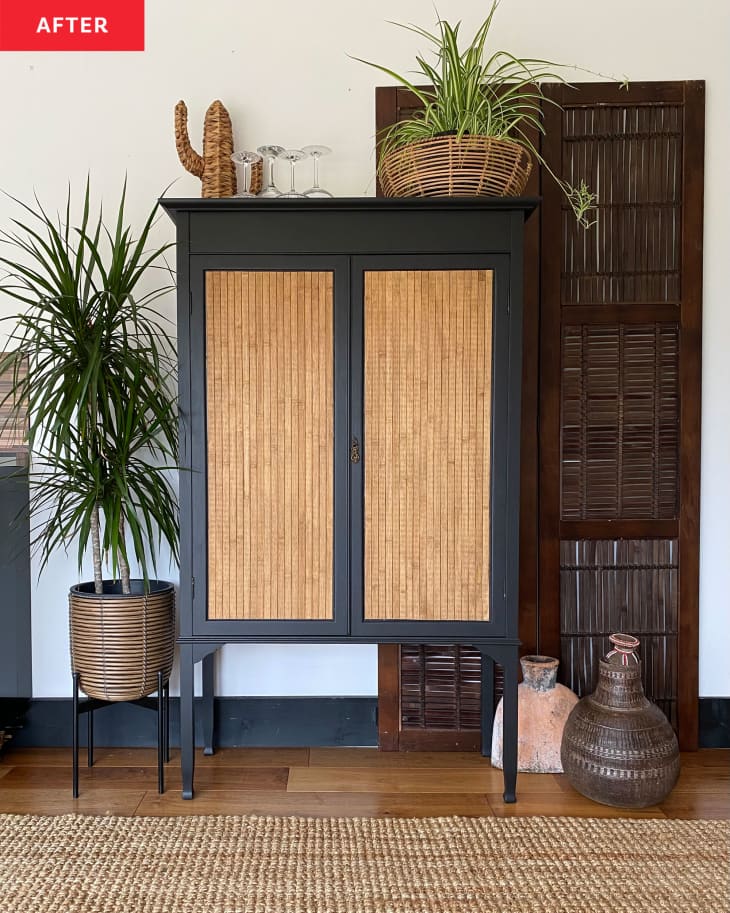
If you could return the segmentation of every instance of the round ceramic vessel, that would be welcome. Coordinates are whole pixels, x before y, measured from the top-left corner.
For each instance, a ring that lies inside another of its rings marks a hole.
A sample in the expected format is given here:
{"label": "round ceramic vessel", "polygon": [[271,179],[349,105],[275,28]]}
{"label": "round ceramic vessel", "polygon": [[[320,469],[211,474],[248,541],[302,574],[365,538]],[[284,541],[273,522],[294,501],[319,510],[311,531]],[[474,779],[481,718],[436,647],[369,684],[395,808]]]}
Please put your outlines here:
{"label": "round ceramic vessel", "polygon": [[[518,770],[522,772],[549,773],[559,773],[563,771],[560,752],[562,735],[566,720],[579,698],[569,689],[556,683],[559,660],[547,656],[531,655],[520,658],[524,681],[518,686]],[[493,732],[491,762],[494,767],[503,768],[503,706],[500,700],[495,716]]]}
{"label": "round ceramic vessel", "polygon": [[644,696],[641,680],[641,663],[632,662],[626,665],[601,659],[599,666],[599,679],[596,691],[579,702],[570,715],[563,735],[561,757],[566,776],[576,790],[599,803],[618,807],[639,808],[656,804],[664,799],[676,783],[680,769],[680,755],[676,736],[664,713]]}

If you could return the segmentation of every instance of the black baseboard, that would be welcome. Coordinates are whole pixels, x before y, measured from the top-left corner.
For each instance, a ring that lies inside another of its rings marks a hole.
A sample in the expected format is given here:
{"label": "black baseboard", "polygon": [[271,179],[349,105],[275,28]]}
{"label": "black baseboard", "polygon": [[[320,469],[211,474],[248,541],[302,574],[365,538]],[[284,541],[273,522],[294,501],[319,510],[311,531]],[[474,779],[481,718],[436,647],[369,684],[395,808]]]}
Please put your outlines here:
{"label": "black baseboard", "polygon": [[711,698],[707,697],[699,699],[699,743],[701,748],[730,748],[730,697],[723,697]]}
{"label": "black baseboard", "polygon": [[[221,747],[377,746],[377,698],[339,698],[317,697],[255,698],[223,697],[216,699],[218,743]],[[19,746],[63,747],[71,744],[71,699],[34,699],[27,708],[23,722],[14,719],[13,744]],[[102,709],[95,714],[95,741],[97,745],[111,747],[152,747],[156,745],[156,715],[122,702]],[[699,745],[704,748],[730,748],[730,697],[701,698],[699,702]],[[171,698],[171,737],[173,746],[179,742],[179,701]],[[196,744],[202,745],[199,713]],[[82,718],[80,731],[85,732],[85,722]]]}
{"label": "black baseboard", "polygon": [[[217,744],[221,747],[377,746],[377,698],[325,697],[249,698],[223,697],[216,699]],[[116,703],[100,709],[94,714],[95,744],[101,747],[152,747],[157,745],[156,714],[128,703]],[[70,699],[35,699],[30,702],[23,727],[14,733],[13,745],[20,747],[64,747],[72,745],[72,704]],[[171,745],[179,745],[179,700],[170,698]],[[201,716],[196,714],[196,744],[202,747]],[[80,722],[82,744],[85,737],[86,722],[83,716]]]}

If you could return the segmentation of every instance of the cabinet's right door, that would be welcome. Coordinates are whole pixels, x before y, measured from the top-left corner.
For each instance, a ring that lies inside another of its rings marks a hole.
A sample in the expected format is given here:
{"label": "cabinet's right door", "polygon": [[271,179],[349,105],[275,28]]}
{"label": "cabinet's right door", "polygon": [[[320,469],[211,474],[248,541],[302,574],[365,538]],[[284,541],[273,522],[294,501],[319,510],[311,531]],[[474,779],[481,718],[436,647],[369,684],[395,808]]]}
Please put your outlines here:
{"label": "cabinet's right door", "polygon": [[355,557],[363,563],[353,579],[360,582],[360,592],[353,592],[353,633],[401,633],[408,630],[426,637],[450,632],[499,633],[493,609],[494,538],[503,536],[500,517],[493,517],[493,462],[495,407],[499,412],[500,393],[494,361],[495,320],[500,319],[495,296],[496,270],[487,263],[460,266],[431,260],[430,268],[384,267],[383,261],[353,270],[355,307],[353,351],[361,354],[362,384],[353,413],[361,420],[361,462],[355,482],[362,515],[355,513]]}

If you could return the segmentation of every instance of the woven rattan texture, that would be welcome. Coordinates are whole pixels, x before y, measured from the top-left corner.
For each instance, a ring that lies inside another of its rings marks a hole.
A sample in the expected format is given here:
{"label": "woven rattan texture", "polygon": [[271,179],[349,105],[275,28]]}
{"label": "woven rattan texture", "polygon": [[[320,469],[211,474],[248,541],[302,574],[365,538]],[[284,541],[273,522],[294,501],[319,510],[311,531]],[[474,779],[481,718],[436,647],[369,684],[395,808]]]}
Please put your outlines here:
{"label": "woven rattan texture", "polygon": [[175,622],[174,617],[175,602],[174,591],[171,587],[164,592],[147,596],[82,596],[72,593],[69,598],[70,638],[72,671],[80,673],[80,686],[88,696],[111,701],[135,700],[156,691],[158,686],[157,673],[162,670],[165,683],[169,679],[174,657]]}
{"label": "woven rattan texture", "polygon": [[604,913],[717,913],[728,910],[728,823],[720,821],[616,820],[552,818],[326,819],[211,817],[152,818],[0,816],[0,870],[3,874],[0,908],[1,913],[266,913]]}
{"label": "woven rattan texture", "polygon": [[481,621],[489,619],[489,507],[492,272],[484,270],[367,271],[365,278],[365,435],[368,471],[365,475],[365,617],[369,619],[448,620]]}
{"label": "woven rattan texture", "polygon": [[[237,191],[236,170],[231,158],[234,151],[232,123],[228,111],[220,101],[216,99],[208,108],[205,115],[203,137],[203,156],[199,155],[191,146],[188,131],[188,110],[183,100],[177,103],[175,110],[175,132],[176,146],[181,163],[188,171],[201,179],[201,196],[205,198],[223,198],[235,195]],[[261,190],[263,173],[262,162],[251,165],[251,192],[257,193]]]}
{"label": "woven rattan texture", "polygon": [[479,135],[461,137],[446,135],[394,148],[384,153],[380,162],[380,177],[384,195],[394,197],[425,196],[517,196],[524,190],[532,167],[531,157],[524,147],[512,141]]}
{"label": "woven rattan texture", "polygon": [[208,476],[208,617],[219,619],[332,619],[333,530],[333,280],[330,272],[208,272],[206,276],[206,337]]}

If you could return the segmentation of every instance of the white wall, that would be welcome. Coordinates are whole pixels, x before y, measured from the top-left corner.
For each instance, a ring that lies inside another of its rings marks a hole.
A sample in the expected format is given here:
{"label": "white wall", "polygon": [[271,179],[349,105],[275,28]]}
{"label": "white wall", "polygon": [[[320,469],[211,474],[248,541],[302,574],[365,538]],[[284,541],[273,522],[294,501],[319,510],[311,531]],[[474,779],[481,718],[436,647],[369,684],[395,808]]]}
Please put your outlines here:
{"label": "white wall", "polygon": [[[139,224],[153,201],[172,180],[172,196],[198,196],[200,184],[181,169],[174,149],[172,111],[178,98],[186,99],[191,117],[191,135],[198,147],[204,111],[210,101],[220,97],[231,111],[238,149],[275,141],[287,146],[323,142],[336,151],[323,165],[323,180],[336,195],[373,194],[374,86],[385,81],[378,73],[347,58],[347,52],[406,70],[421,44],[410,34],[386,24],[386,19],[433,25],[433,5],[422,0],[371,0],[365,5],[334,0],[287,0],[259,5],[232,0],[214,0],[202,6],[192,0],[147,0],[147,51],[127,54],[0,53],[0,189],[27,200],[34,190],[50,208],[61,204],[68,180],[78,191],[89,171],[95,191],[113,203],[126,171],[129,177],[130,214]],[[725,0],[613,0],[601,3],[582,0],[503,0],[494,23],[494,43],[523,56],[547,57],[633,80],[707,79],[707,124],[702,474],[702,546],[700,616],[700,694],[730,696],[730,664],[726,662],[730,581],[730,397],[730,359],[725,355],[730,335],[725,276],[730,237],[725,187],[730,150],[730,119],[728,113],[730,6]],[[272,694],[373,694],[377,691],[374,647],[249,646],[226,649],[219,685],[223,693]],[[73,557],[58,555],[33,591],[34,689],[37,697],[69,694],[65,588],[78,580]],[[488,9],[484,0],[438,0],[440,15],[473,28]],[[0,197],[0,225],[5,228],[13,207]],[[0,298],[0,315],[15,312],[10,301]],[[159,234],[172,237],[172,225],[163,222]]]}

